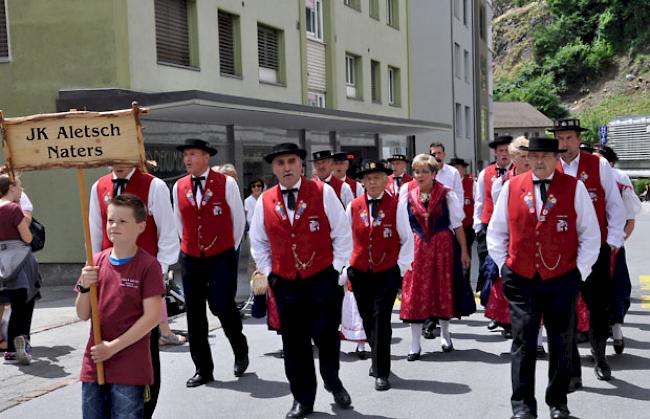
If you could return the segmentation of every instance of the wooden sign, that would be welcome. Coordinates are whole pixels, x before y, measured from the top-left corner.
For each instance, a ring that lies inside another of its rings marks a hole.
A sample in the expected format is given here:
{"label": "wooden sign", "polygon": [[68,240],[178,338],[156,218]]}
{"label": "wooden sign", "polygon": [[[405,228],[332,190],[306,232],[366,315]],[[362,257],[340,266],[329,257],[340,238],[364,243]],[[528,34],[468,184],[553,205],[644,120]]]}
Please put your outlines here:
{"label": "wooden sign", "polygon": [[144,142],[142,138],[138,115],[141,110],[135,103],[132,109],[107,112],[74,111],[48,114],[41,114],[24,117],[0,119],[3,130],[3,147],[8,166],[15,171],[41,170],[55,168],[87,168],[122,163],[141,165],[144,160]]}

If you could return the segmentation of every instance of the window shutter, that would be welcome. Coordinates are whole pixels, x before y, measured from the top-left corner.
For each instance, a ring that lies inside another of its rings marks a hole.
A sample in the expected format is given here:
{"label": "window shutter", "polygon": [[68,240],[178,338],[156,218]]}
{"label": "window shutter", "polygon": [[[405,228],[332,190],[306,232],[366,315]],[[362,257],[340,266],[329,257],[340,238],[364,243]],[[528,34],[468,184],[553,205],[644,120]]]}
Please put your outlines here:
{"label": "window shutter", "polygon": [[265,68],[275,70],[279,70],[278,59],[278,40],[277,31],[273,29],[264,26],[258,25],[258,54],[259,66]]}
{"label": "window shutter", "polygon": [[157,60],[160,62],[169,63],[184,66],[190,66],[190,53],[189,36],[188,13],[187,0],[155,0],[156,41],[157,51]]}
{"label": "window shutter", "polygon": [[218,10],[218,25],[219,47],[220,71],[223,74],[236,75],[234,47],[233,20],[233,15]]}
{"label": "window shutter", "polygon": [[5,11],[5,0],[0,0],[0,57],[7,57],[9,56],[7,23]]}

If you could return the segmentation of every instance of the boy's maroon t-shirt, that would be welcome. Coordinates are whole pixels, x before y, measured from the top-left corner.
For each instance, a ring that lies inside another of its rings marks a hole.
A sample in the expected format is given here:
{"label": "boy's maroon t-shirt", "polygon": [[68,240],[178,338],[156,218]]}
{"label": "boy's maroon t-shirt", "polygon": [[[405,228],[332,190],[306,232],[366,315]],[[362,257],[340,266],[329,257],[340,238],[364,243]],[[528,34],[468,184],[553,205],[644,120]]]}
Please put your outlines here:
{"label": "boy's maroon t-shirt", "polygon": [[[103,341],[111,341],[125,333],[143,314],[143,300],[153,296],[164,296],[165,290],[161,268],[157,259],[140,248],[131,261],[121,265],[112,265],[109,259],[111,247],[95,255],[95,263],[99,268],[99,278],[97,285],[101,330]],[[149,333],[138,341],[114,355],[104,363],[105,381],[110,384],[145,385],[153,383],[153,371],[150,350],[150,338]],[[80,379],[83,382],[97,382],[96,366],[90,356],[90,349],[93,345],[92,327],[83,360]]]}

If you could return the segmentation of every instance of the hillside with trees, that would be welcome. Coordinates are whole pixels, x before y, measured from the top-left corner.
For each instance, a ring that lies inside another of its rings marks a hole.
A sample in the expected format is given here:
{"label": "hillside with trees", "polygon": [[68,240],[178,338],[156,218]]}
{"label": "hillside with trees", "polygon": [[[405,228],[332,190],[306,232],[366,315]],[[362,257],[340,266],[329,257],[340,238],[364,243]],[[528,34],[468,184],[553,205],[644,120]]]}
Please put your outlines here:
{"label": "hillside with trees", "polygon": [[494,64],[494,100],[527,101],[551,118],[573,115],[581,118],[583,124],[589,128],[591,136],[597,135],[597,128],[617,115],[650,114],[650,0],[494,0],[493,36],[495,53]]}

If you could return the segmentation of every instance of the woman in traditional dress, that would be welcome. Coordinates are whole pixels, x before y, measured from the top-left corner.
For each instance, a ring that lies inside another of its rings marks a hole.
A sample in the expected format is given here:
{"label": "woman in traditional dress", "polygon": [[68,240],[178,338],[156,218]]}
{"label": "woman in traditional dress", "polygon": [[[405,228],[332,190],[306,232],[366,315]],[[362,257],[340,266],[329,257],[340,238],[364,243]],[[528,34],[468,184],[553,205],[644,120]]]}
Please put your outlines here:
{"label": "woman in traditional dress", "polygon": [[[457,298],[462,287],[462,267],[468,268],[470,261],[462,224],[464,214],[461,201],[454,192],[435,180],[439,165],[429,154],[420,154],[414,158],[412,165],[414,180],[403,186],[400,191],[400,199],[406,199],[410,222],[414,234],[415,250],[413,269],[405,274],[403,284],[400,317],[404,322],[411,323],[412,337],[411,349],[407,357],[408,361],[414,361],[420,358],[420,339],[423,321],[431,317],[439,319],[441,334],[442,351],[447,352],[453,351],[453,345],[449,331],[449,318],[468,314],[462,310],[468,303]],[[473,306],[472,292],[462,294],[470,299]],[[455,244],[452,230],[456,235],[459,245]]]}

